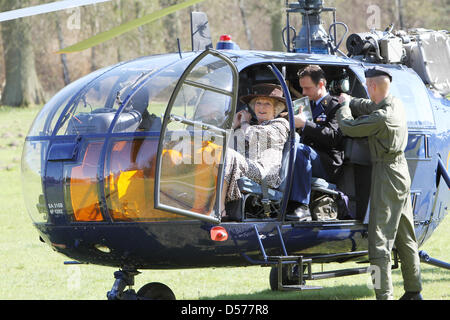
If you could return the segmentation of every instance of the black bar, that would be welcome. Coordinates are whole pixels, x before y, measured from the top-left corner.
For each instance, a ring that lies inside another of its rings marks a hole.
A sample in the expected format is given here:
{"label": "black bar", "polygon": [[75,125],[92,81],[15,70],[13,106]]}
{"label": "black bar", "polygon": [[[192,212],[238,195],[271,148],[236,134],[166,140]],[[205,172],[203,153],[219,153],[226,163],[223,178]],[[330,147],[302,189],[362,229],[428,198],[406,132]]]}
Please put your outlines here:
{"label": "black bar", "polygon": [[360,268],[356,268],[337,270],[323,272],[315,273],[311,274],[311,277],[306,278],[306,280],[315,280],[331,278],[347,276],[365,273],[369,272],[368,271],[368,267],[364,267]]}
{"label": "black bar", "polygon": [[422,250],[419,253],[420,260],[425,263],[435,266],[449,270],[450,270],[450,264],[436,259],[430,257],[426,252]]}
{"label": "black bar", "polygon": [[313,261],[313,263],[317,263],[321,262],[323,263],[330,262],[334,262],[338,260],[339,259],[343,259],[344,261],[349,260],[353,258],[360,257],[364,256],[368,254],[368,251],[356,251],[354,252],[348,252],[332,254],[319,255],[315,256],[309,256]]}

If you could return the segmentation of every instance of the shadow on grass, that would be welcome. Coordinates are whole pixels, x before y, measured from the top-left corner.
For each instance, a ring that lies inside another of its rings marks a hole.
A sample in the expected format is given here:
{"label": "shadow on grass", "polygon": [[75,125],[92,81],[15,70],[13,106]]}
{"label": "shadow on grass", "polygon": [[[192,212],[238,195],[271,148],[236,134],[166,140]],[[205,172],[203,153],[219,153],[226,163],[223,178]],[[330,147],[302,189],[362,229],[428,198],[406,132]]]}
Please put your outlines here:
{"label": "shadow on grass", "polygon": [[432,266],[427,266],[425,269],[422,264],[421,267],[421,274],[439,274],[443,276],[443,280],[450,280],[450,271],[446,269]]}
{"label": "shadow on grass", "polygon": [[[425,268],[422,264],[421,267],[421,280],[422,284],[430,284],[435,283],[450,282],[450,273],[447,269],[427,265]],[[403,286],[403,280],[400,267],[392,272],[398,274],[401,278],[401,280],[392,282],[393,284],[399,286]]]}
{"label": "shadow on grass", "polygon": [[374,299],[374,292],[365,285],[342,285],[333,287],[312,290],[294,291],[273,291],[269,289],[249,294],[227,294],[211,297],[205,296],[199,298],[202,300],[344,300],[367,299]]}

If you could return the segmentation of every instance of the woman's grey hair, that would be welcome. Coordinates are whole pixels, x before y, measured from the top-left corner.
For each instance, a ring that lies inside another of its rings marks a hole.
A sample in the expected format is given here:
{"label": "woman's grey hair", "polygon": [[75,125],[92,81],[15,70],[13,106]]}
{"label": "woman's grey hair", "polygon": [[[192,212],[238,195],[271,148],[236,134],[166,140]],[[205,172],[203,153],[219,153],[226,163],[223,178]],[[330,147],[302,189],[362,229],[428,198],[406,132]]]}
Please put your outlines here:
{"label": "woman's grey hair", "polygon": [[269,97],[255,97],[249,102],[249,106],[250,106],[252,110],[254,110],[255,104],[258,99],[262,98],[271,100],[274,107],[274,112],[276,118],[281,112],[282,112],[285,110],[286,106],[284,103],[276,99]]}

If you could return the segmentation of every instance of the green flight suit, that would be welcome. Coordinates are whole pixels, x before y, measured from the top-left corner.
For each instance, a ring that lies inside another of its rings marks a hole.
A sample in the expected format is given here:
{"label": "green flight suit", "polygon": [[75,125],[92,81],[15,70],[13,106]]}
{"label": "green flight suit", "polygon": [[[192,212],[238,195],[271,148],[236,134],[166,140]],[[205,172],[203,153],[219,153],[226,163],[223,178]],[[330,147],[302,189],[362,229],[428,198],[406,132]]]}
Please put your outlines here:
{"label": "green flight suit", "polygon": [[[366,99],[359,99],[353,98],[350,102],[346,101],[336,114],[339,126],[344,135],[351,137],[367,137],[370,150],[373,169],[372,173],[368,237],[369,245],[369,258],[371,266],[378,266],[371,269],[375,272],[373,281],[377,299],[393,299],[393,290],[391,276],[391,251],[395,244],[401,263],[401,267],[405,291],[412,292],[421,292],[420,262],[414,228],[410,194],[410,179],[407,162],[404,155],[408,137],[406,115],[401,101],[390,95],[378,104]],[[376,279],[379,272],[380,278]]]}

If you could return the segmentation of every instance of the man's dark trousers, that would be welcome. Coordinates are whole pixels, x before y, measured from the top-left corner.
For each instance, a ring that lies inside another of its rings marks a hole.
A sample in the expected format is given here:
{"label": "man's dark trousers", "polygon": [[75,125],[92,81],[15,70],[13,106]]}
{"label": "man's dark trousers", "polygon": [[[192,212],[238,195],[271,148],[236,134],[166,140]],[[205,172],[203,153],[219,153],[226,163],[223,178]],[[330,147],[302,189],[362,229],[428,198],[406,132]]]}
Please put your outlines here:
{"label": "man's dark trousers", "polygon": [[300,203],[308,205],[310,200],[311,186],[312,177],[321,178],[328,180],[328,176],[322,166],[319,154],[312,148],[296,141],[296,156],[294,164],[294,170],[290,200]]}

